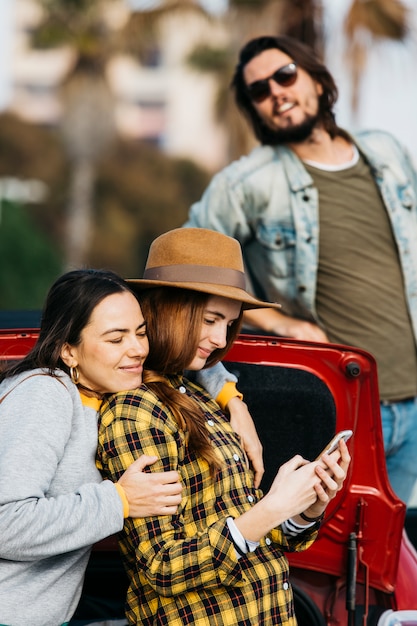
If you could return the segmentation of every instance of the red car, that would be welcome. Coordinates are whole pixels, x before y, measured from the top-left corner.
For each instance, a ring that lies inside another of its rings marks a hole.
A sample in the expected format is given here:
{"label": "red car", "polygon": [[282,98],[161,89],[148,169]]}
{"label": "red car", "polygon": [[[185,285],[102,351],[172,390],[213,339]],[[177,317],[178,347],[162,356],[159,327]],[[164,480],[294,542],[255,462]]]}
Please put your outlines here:
{"label": "red car", "polygon": [[[391,490],[386,473],[379,408],[376,365],[372,356],[365,351],[341,345],[311,343],[273,337],[242,335],[225,358],[227,367],[239,376],[239,385],[250,408],[263,444],[266,470],[262,487],[267,489],[281,464],[297,453],[313,460],[338,430],[350,429],[354,432],[348,444],[352,460],[345,487],[329,506],[317,540],[309,550],[289,555],[298,626],[382,626],[417,624],[417,553],[404,528],[405,523],[411,537],[416,525],[413,509],[406,513],[406,507]],[[87,573],[83,596],[76,615],[77,620],[123,617],[123,601],[126,583],[115,541],[105,541],[95,547]],[[20,359],[36,341],[37,329],[0,331],[0,360]]]}

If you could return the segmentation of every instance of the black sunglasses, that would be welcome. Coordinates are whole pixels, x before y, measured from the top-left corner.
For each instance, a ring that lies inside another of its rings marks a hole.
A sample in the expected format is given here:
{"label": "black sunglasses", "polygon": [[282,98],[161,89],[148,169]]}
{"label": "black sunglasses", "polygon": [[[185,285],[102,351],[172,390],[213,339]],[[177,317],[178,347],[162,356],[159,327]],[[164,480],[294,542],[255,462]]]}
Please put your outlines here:
{"label": "black sunglasses", "polygon": [[288,87],[294,84],[297,79],[297,67],[296,63],[292,62],[279,68],[269,77],[254,82],[246,86],[247,92],[250,98],[255,102],[259,103],[261,102],[271,95],[269,80],[273,80],[281,86]]}

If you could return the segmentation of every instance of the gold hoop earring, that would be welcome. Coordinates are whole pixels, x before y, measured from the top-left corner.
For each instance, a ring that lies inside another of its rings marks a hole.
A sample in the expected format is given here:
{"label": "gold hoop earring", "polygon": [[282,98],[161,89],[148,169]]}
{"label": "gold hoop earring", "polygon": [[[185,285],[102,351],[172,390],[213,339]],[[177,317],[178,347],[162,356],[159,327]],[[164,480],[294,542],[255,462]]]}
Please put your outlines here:
{"label": "gold hoop earring", "polygon": [[70,367],[70,375],[72,382],[76,385],[78,384],[79,380],[79,372],[76,365],[75,367]]}

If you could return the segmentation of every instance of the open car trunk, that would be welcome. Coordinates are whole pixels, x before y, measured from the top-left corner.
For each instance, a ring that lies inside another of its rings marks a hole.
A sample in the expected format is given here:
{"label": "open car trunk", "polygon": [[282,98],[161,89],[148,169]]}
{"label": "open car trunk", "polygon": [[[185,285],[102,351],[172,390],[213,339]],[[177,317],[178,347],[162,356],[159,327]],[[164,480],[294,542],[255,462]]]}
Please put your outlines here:
{"label": "open car trunk", "polygon": [[376,365],[372,355],[358,349],[340,345],[310,343],[287,339],[250,336],[242,336],[228,353],[225,365],[239,377],[239,384],[256,424],[263,445],[266,470],[262,487],[267,490],[281,464],[298,453],[310,460],[314,459],[337,431],[350,428],[354,433],[348,444],[352,459],[348,477],[340,494],[330,503],[317,540],[307,551],[289,555],[291,577],[293,582],[299,626],[333,624],[376,624],[380,615],[388,608],[417,609],[417,566],[416,553],[403,530],[406,508],[390,488],[386,470],[379,405]]}

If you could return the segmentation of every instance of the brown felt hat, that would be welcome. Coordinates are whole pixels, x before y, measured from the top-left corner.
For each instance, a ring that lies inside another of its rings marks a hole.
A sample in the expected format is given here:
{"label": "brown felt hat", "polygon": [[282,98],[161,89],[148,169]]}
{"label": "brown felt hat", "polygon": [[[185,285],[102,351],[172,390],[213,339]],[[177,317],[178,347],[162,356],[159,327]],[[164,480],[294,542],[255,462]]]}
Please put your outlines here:
{"label": "brown felt hat", "polygon": [[247,292],[242,254],[239,242],[235,239],[215,231],[198,228],[180,228],[169,231],[155,239],[150,247],[144,272],[143,279],[126,279],[136,293],[152,287],[166,286],[192,290],[240,301],[245,309],[258,308],[281,308],[279,304],[260,301]]}

